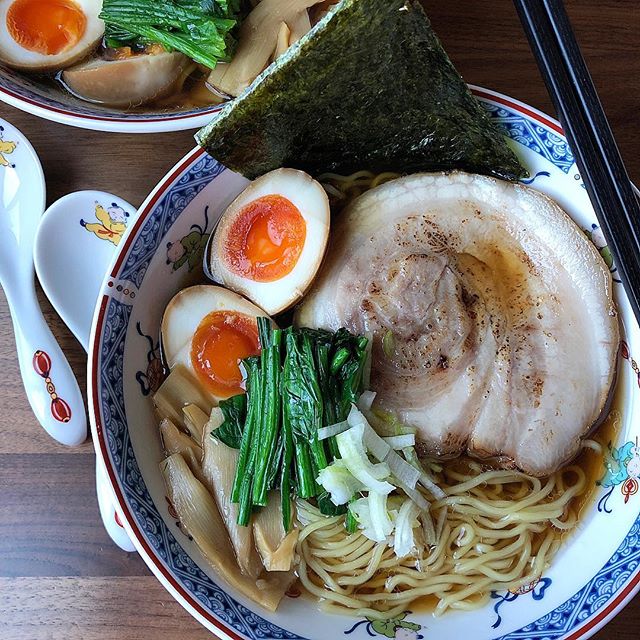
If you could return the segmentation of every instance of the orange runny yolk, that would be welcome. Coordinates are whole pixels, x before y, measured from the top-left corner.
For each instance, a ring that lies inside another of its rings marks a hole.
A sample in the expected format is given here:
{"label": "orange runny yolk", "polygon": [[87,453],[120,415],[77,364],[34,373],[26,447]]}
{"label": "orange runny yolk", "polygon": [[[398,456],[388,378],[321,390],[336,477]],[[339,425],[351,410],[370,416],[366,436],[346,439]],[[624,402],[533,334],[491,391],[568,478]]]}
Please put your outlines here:
{"label": "orange runny yolk", "polygon": [[260,353],[256,319],[241,313],[230,311],[215,311],[204,317],[197,329],[191,342],[191,362],[198,376],[205,386],[218,397],[226,398],[242,392],[242,374],[239,366],[241,359]]}
{"label": "orange runny yolk", "polygon": [[77,44],[84,34],[86,26],[86,17],[81,8],[72,0],[15,0],[8,9],[6,19],[7,28],[12,38],[24,49],[46,55],[56,55]]}
{"label": "orange runny yolk", "polygon": [[250,202],[239,211],[230,227],[224,249],[227,265],[232,272],[258,282],[269,282],[277,280],[289,274],[295,266],[302,252],[306,237],[306,223],[298,208],[288,199],[281,195],[274,194],[262,196]]}

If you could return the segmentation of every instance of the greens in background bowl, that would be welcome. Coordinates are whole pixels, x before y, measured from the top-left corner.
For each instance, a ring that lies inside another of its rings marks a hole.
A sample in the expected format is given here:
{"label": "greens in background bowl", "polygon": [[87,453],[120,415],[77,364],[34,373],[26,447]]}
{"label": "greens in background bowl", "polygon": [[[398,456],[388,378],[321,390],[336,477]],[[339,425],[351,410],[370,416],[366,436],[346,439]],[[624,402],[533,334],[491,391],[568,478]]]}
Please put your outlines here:
{"label": "greens in background bowl", "polygon": [[102,131],[143,132],[166,131],[203,127],[224,102],[237,95],[277,56],[308,31],[316,18],[309,11],[321,0],[263,0],[255,10],[252,3],[235,0],[165,0],[161,2],[109,0],[9,0],[0,7],[0,99],[35,115],[66,124]]}

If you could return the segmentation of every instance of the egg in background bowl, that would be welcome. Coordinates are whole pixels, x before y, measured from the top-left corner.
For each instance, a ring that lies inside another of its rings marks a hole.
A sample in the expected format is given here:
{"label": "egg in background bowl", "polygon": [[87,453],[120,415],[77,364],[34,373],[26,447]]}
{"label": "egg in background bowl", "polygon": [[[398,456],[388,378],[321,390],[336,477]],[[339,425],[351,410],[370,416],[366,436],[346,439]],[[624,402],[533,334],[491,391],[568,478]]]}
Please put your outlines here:
{"label": "egg in background bowl", "polygon": [[0,4],[0,61],[11,67],[25,71],[45,72],[62,69],[89,55],[98,44],[104,33],[104,22],[98,17],[102,6],[101,0],[10,0]]}

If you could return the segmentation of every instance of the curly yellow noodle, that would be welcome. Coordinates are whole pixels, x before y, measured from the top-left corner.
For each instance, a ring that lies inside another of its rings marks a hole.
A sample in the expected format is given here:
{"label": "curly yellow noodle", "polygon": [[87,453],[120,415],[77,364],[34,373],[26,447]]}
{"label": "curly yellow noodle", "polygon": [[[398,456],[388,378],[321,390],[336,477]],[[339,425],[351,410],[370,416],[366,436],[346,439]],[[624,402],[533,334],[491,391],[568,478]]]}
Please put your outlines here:
{"label": "curly yellow noodle", "polygon": [[[435,603],[435,613],[440,614],[449,609],[469,610],[485,605],[492,591],[518,590],[536,581],[549,566],[561,545],[563,536],[576,525],[582,498],[593,488],[583,469],[577,464],[570,465],[541,480],[513,470],[489,470],[478,460],[463,459],[449,462],[424,461],[426,467],[446,497],[431,504],[437,543],[431,547],[421,545],[414,555],[399,560],[386,543],[375,543],[359,532],[347,534],[343,517],[324,517],[315,507],[299,500],[297,514],[301,527],[298,545],[300,581],[307,591],[321,600],[321,605],[326,611],[373,617],[391,617],[402,614],[416,599],[427,598]],[[349,176],[327,173],[318,178],[331,197],[343,205],[367,190],[398,177],[396,173],[373,174],[367,171],[360,171]],[[592,455],[603,457],[603,446],[594,439],[584,439],[583,446]],[[612,411],[613,426],[619,423],[619,417]],[[425,499],[433,498],[425,491]]]}
{"label": "curly yellow noodle", "polygon": [[[571,505],[573,498],[588,489],[587,477],[576,464],[561,470],[542,482],[518,472],[485,471],[476,477],[472,468],[465,478],[460,461],[444,465],[435,480],[448,496],[431,506],[438,516],[446,508],[446,518],[437,544],[431,548],[423,548],[417,555],[398,560],[387,543],[373,543],[361,533],[346,534],[342,518],[326,518],[312,506],[301,502],[299,507],[303,523],[298,550],[301,558],[299,576],[304,587],[323,601],[323,606],[331,610],[371,616],[391,616],[409,606],[415,599],[427,596],[436,597],[438,614],[450,609],[471,609],[482,605],[492,590],[515,590],[539,578],[557,552],[562,531],[572,528],[578,518]],[[460,494],[460,490],[475,491],[474,497]],[[519,500],[504,499],[512,494],[521,496]]]}

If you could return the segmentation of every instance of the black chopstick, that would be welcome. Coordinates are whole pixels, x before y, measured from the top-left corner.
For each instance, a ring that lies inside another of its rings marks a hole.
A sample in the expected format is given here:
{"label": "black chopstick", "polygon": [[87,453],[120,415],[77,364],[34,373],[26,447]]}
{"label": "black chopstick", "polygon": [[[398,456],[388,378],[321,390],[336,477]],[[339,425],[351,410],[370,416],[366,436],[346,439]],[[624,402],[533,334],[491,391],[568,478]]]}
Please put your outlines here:
{"label": "black chopstick", "polygon": [[571,27],[562,0],[513,0],[559,117],[596,214],[598,221],[615,261],[617,272],[623,284],[637,320],[640,324],[640,205],[630,181],[596,91]]}

